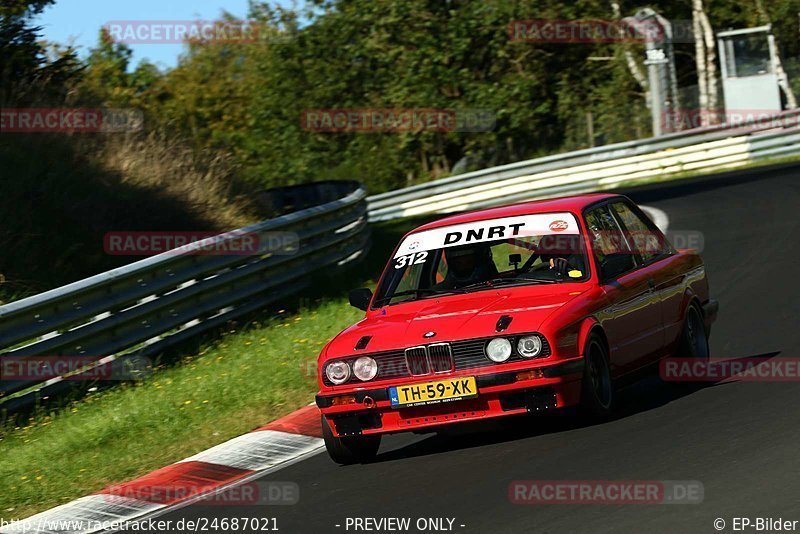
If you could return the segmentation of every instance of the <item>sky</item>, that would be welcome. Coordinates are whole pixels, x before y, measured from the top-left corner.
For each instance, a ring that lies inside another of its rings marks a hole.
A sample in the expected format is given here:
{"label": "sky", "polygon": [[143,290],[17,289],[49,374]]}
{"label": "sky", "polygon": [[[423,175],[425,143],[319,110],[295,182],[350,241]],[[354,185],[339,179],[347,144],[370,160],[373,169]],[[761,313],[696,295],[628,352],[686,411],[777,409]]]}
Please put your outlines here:
{"label": "sky", "polygon": [[[55,4],[48,7],[36,20],[36,24],[42,27],[42,36],[45,40],[77,47],[82,57],[86,55],[88,48],[96,45],[99,31],[104,24],[111,21],[159,21],[216,20],[224,10],[239,18],[246,18],[248,10],[248,0],[56,0]],[[133,51],[131,70],[143,59],[148,59],[162,69],[175,66],[184,46],[180,44],[137,44],[129,45]],[[290,6],[291,2],[287,0],[281,0],[273,4]]]}

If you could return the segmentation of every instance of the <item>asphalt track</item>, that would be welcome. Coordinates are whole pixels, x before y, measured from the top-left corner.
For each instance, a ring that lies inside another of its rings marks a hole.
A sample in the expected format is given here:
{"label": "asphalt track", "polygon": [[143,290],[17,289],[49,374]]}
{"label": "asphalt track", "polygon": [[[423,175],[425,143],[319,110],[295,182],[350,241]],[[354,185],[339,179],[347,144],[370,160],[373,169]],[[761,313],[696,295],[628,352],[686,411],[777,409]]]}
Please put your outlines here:
{"label": "asphalt track", "polygon": [[[662,384],[655,376],[649,376],[619,392],[620,405],[612,421],[585,427],[570,418],[522,418],[509,425],[473,425],[456,435],[401,435],[385,438],[376,464],[339,467],[323,453],[263,477],[268,480],[297,482],[301,491],[298,505],[259,507],[192,505],[163,514],[159,519],[246,517],[273,517],[284,534],[355,532],[344,528],[347,517],[455,517],[454,532],[483,533],[715,532],[714,519],[722,518],[731,532],[733,517],[800,519],[800,382],[731,382],[687,388]],[[720,315],[711,336],[712,357],[744,357],[777,353],[776,358],[800,357],[800,284],[797,271],[800,260],[800,166],[757,171],[741,171],[731,176],[656,187],[628,193],[637,201],[666,211],[673,231],[701,231],[705,241],[704,255],[713,294],[720,302]],[[514,480],[698,480],[704,485],[704,502],[696,505],[511,505],[507,487]]]}

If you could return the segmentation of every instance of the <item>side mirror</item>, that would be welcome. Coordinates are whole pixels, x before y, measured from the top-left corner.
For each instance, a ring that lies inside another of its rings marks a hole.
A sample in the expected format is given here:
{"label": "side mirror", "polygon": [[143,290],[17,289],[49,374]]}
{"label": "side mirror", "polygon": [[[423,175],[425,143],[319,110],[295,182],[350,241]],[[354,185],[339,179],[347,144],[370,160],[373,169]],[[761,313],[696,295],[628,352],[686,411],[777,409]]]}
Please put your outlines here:
{"label": "side mirror", "polygon": [[373,295],[371,290],[367,288],[358,288],[356,289],[352,289],[349,293],[349,301],[350,305],[361,310],[366,311],[368,307]]}

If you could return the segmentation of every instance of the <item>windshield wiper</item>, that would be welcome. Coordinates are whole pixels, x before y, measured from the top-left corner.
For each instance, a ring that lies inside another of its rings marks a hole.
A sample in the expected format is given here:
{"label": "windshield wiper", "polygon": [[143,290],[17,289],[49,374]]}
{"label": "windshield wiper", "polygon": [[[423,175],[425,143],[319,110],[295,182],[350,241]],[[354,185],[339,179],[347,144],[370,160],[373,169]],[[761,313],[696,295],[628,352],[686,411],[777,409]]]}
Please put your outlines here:
{"label": "windshield wiper", "polygon": [[417,289],[413,289],[397,292],[383,297],[377,300],[375,304],[382,304],[391,300],[396,297],[411,295],[419,296],[424,295],[434,295],[456,293],[463,293],[463,289],[444,289],[438,290],[430,288],[419,288]]}
{"label": "windshield wiper", "polygon": [[559,283],[564,280],[558,279],[545,278],[525,277],[514,277],[510,278],[495,279],[491,281],[496,284],[496,283],[506,281],[521,282],[552,283]]}
{"label": "windshield wiper", "polygon": [[502,285],[511,284],[550,283],[560,283],[562,280],[550,279],[529,278],[523,277],[512,277],[510,278],[496,278],[483,281],[467,285],[460,288],[461,290],[465,290],[483,288],[489,288]]}

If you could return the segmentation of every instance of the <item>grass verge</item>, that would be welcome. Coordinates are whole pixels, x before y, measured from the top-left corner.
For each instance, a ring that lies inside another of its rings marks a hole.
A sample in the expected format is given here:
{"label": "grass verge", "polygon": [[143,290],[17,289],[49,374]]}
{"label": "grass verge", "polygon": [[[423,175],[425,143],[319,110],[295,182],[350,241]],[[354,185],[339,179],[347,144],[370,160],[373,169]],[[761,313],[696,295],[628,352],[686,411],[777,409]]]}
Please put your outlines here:
{"label": "grass verge", "polygon": [[6,428],[0,436],[0,518],[18,519],[81,496],[95,492],[112,483],[128,480],[198,452],[248,431],[310,402],[316,387],[315,380],[305,372],[308,363],[314,362],[322,345],[343,327],[356,321],[362,315],[340,299],[331,299],[295,314],[284,313],[264,324],[255,323],[241,332],[230,332],[195,355],[183,359],[179,365],[160,369],[145,381],[108,390],[87,398],[56,414],[35,416],[25,427]]}

